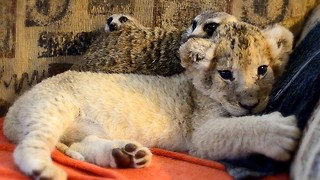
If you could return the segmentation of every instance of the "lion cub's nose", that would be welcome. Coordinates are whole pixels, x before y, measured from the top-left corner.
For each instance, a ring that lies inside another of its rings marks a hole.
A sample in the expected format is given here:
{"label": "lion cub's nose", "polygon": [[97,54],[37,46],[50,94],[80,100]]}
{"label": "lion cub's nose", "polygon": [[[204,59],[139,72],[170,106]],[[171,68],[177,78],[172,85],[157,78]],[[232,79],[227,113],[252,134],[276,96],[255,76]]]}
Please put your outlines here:
{"label": "lion cub's nose", "polygon": [[251,104],[243,104],[240,102],[239,101],[239,106],[250,111],[254,108],[260,103],[258,102]]}

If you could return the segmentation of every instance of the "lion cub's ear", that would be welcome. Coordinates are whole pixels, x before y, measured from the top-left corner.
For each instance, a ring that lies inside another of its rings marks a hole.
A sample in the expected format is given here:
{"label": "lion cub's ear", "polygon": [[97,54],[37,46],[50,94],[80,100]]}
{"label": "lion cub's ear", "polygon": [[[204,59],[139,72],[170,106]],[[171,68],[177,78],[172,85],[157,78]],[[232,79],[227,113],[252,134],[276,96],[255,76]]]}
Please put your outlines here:
{"label": "lion cub's ear", "polygon": [[287,63],[289,56],[289,55],[292,51],[293,41],[294,37],[292,33],[286,28],[280,25],[276,24],[271,26],[270,26],[263,30],[263,34],[270,46],[271,55],[272,55],[275,61],[274,63],[273,61],[273,68],[275,72],[275,75],[281,75]]}
{"label": "lion cub's ear", "polygon": [[215,44],[211,41],[207,39],[199,38],[192,38],[183,44],[182,44],[179,50],[181,62],[181,65],[188,70],[193,69],[205,69],[209,67],[211,62],[211,61],[214,57]]}

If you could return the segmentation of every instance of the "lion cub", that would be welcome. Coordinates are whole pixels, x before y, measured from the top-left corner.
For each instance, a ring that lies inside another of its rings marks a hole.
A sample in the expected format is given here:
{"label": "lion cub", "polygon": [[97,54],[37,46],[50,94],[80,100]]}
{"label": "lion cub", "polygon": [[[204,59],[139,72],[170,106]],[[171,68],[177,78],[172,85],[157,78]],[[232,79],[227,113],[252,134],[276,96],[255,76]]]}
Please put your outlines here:
{"label": "lion cub", "polygon": [[233,22],[217,27],[212,39],[191,38],[180,47],[181,65],[186,69],[185,73],[169,77],[154,76],[131,74],[112,74],[69,71],[46,80],[35,86],[19,98],[10,109],[5,119],[4,126],[4,133],[13,142],[18,144],[14,152],[14,160],[18,167],[25,173],[39,178],[54,179],[66,179],[66,173],[52,163],[50,154],[60,142],[68,145],[66,151],[69,156],[102,166],[141,168],[149,165],[151,161],[151,154],[147,147],[156,147],[176,151],[183,151],[188,150],[191,155],[209,159],[219,159],[240,157],[253,153],[259,153],[277,160],[285,161],[290,159],[290,152],[295,149],[300,133],[294,116],[284,117],[278,112],[256,116],[246,114],[261,112],[266,106],[273,83],[287,62],[287,57],[291,50],[293,35],[286,29],[277,25],[263,31],[251,25],[240,22]]}

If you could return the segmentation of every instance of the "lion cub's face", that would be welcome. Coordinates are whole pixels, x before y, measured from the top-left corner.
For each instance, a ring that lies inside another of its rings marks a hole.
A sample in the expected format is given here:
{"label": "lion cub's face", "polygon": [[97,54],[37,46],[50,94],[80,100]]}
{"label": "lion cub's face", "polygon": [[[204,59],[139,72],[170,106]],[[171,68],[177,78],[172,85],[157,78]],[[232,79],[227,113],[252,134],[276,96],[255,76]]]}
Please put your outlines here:
{"label": "lion cub's face", "polygon": [[203,93],[220,102],[226,111],[233,115],[237,116],[244,115],[248,113],[257,113],[262,111],[266,107],[271,89],[276,77],[280,75],[283,70],[292,47],[293,36],[288,30],[278,25],[272,27],[262,31],[255,27],[246,23],[238,22],[227,24],[219,27],[215,32],[212,39],[191,38],[181,46],[180,51],[182,66],[186,67],[186,72],[192,80],[195,87]]}

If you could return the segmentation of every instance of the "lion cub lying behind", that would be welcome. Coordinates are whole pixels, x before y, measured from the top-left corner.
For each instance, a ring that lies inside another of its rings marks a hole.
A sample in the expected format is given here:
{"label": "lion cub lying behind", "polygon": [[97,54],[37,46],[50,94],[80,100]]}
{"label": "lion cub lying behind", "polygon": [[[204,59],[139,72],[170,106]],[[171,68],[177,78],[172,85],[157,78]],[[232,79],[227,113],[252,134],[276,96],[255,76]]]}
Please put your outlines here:
{"label": "lion cub lying behind", "polygon": [[128,167],[139,168],[149,165],[151,160],[151,154],[147,147],[157,147],[175,151],[189,150],[190,154],[203,158],[212,159],[234,158],[247,155],[251,153],[259,153],[278,160],[285,161],[290,158],[290,152],[295,149],[300,133],[296,125],[295,116],[283,117],[279,112],[258,116],[245,116],[246,114],[261,112],[267,104],[268,96],[275,79],[283,69],[292,46],[292,34],[284,28],[277,25],[263,31],[246,23],[236,22],[219,26],[211,39],[191,38],[180,47],[181,63],[186,70],[183,74],[167,77],[163,77],[129,74],[111,74],[80,72],[69,71],[44,81],[34,87],[19,98],[10,109],[5,119],[4,126],[5,135],[12,141],[18,144],[14,152],[14,158],[15,162],[23,172],[36,178],[66,179],[66,173],[51,162],[50,154],[56,146],[71,157],[93,163],[98,165],[122,168]]}

